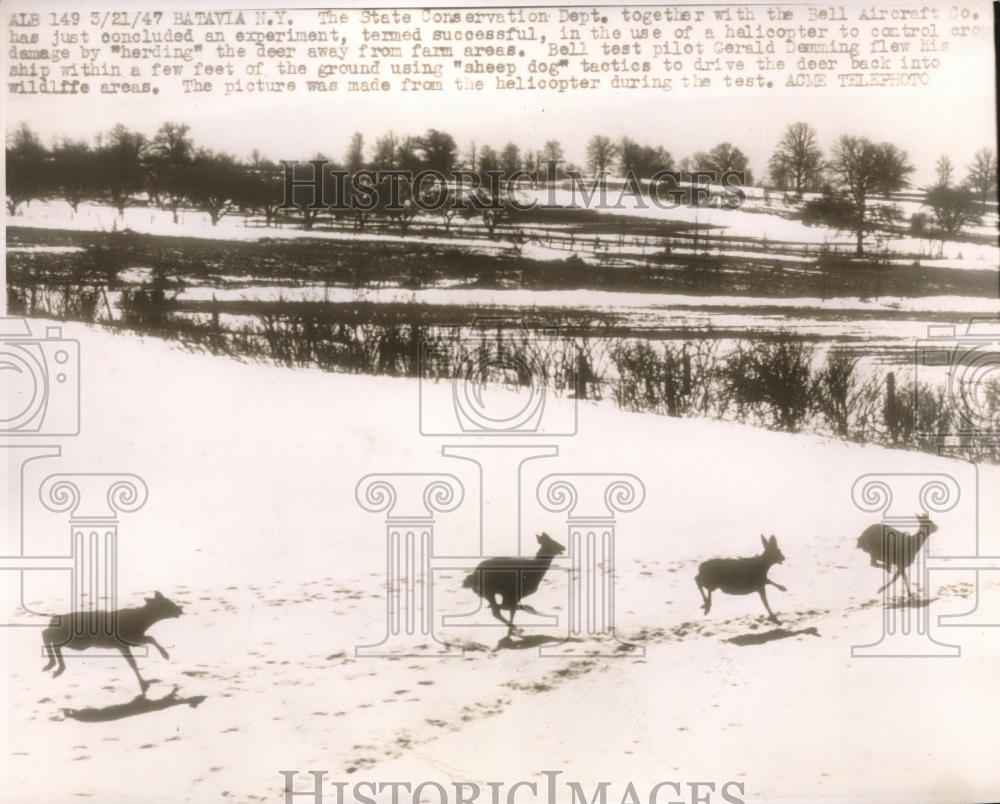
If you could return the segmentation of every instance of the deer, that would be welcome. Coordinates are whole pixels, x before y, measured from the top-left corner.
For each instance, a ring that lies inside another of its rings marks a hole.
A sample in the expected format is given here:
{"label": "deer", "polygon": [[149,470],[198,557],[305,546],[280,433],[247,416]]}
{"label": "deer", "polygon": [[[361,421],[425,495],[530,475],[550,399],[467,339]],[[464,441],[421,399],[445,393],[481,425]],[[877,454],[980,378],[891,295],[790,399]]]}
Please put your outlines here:
{"label": "deer", "polygon": [[[544,532],[535,536],[539,545],[537,554],[533,557],[508,557],[490,558],[483,561],[463,580],[463,588],[468,588],[487,602],[494,617],[507,626],[509,635],[514,631],[514,612],[519,609],[535,612],[533,608],[522,603],[524,598],[536,592],[554,557],[565,552],[565,548]],[[509,619],[502,617],[501,611],[508,611]]]}
{"label": "deer", "polygon": [[118,650],[138,679],[143,696],[151,684],[143,679],[130,648],[141,645],[153,645],[164,659],[169,659],[169,654],[154,637],[145,633],[150,627],[161,620],[179,617],[183,612],[182,607],[155,591],[154,597],[146,597],[143,607],[127,608],[112,612],[77,612],[54,616],[49,625],[41,634],[49,660],[42,672],[48,671],[56,667],[53,678],[60,676],[65,670],[61,649],[65,647],[79,651],[98,647]]}
{"label": "deer", "polygon": [[907,571],[929,536],[938,530],[938,526],[931,521],[927,513],[917,513],[918,530],[913,534],[906,533],[880,523],[868,526],[858,538],[857,547],[869,555],[871,566],[882,569],[888,574],[895,565],[896,572],[889,581],[879,588],[879,594],[890,586],[901,576],[906,587],[908,598],[912,597]]}
{"label": "deer", "polygon": [[788,591],[785,587],[771,580],[766,576],[773,565],[783,563],[785,558],[777,543],[775,534],[768,539],[761,533],[763,552],[759,555],[740,558],[717,558],[708,560],[700,564],[695,580],[703,600],[703,610],[707,615],[711,609],[711,592],[717,589],[732,595],[744,595],[757,591],[772,622],[780,625],[780,621],[771,609],[766,596],[766,586],[771,585],[782,591]]}

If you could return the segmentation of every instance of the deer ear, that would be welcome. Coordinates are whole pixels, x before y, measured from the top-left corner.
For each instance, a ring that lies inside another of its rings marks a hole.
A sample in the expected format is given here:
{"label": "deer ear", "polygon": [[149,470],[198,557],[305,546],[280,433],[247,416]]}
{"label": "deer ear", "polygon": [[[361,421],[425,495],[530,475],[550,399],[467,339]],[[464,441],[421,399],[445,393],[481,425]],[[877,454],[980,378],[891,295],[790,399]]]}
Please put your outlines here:
{"label": "deer ear", "polygon": [[536,539],[538,543],[541,543],[542,541],[542,535],[544,534],[536,534]]}
{"label": "deer ear", "polygon": [[160,591],[156,591],[154,595],[154,598],[160,600],[158,599],[163,599],[163,595]]}
{"label": "deer ear", "polygon": [[764,534],[760,535],[762,545],[766,548],[768,546],[768,542]]}
{"label": "deer ear", "polygon": [[775,547],[777,546],[776,537],[773,533],[770,538],[770,544]]}

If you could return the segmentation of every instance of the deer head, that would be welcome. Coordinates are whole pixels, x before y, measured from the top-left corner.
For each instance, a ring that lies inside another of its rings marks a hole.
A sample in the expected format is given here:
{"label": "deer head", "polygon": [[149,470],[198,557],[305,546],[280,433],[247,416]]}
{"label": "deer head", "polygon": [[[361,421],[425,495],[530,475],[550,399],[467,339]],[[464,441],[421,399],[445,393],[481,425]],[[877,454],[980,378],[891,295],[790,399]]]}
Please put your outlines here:
{"label": "deer head", "polygon": [[152,598],[146,597],[146,608],[156,615],[158,619],[176,618],[183,614],[183,608],[162,595],[160,591],[156,591]]}
{"label": "deer head", "polygon": [[776,541],[776,537],[772,534],[768,540],[762,533],[761,540],[764,550],[763,555],[768,559],[770,564],[779,564],[784,562],[785,558]]}
{"label": "deer head", "polygon": [[917,513],[916,517],[919,525],[918,532],[925,533],[927,537],[938,530],[938,526],[930,520],[929,515],[925,512],[923,513]]}
{"label": "deer head", "polygon": [[561,554],[565,552],[565,547],[551,538],[548,534],[544,532],[535,536],[539,545],[539,554],[552,556]]}

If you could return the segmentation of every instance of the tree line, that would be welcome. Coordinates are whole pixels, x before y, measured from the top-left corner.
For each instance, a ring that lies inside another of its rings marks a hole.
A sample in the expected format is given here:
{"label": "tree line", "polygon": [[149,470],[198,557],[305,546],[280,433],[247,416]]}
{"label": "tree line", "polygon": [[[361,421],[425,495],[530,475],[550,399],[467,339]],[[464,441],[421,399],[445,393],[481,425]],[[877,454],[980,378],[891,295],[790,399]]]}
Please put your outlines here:
{"label": "tree line", "polygon": [[[179,209],[189,207],[207,213],[213,225],[232,211],[258,213],[270,226],[281,209],[283,198],[283,166],[255,151],[247,161],[194,144],[188,125],[167,121],[151,137],[120,124],[90,141],[63,138],[49,147],[23,122],[8,135],[6,146],[7,173],[6,208],[12,216],[33,200],[62,197],[75,212],[83,201],[107,203],[120,213],[143,198],[153,205],[170,211],[177,223]],[[802,121],[788,126],[769,160],[764,184],[801,200],[806,193],[819,194],[802,203],[803,220],[855,233],[858,255],[862,254],[865,235],[897,225],[903,215],[887,197],[909,187],[913,167],[902,148],[855,135],[840,136],[827,156],[820,148],[816,129]],[[341,162],[318,153],[313,157],[349,174],[364,170],[434,171],[446,175],[460,169],[482,177],[490,174],[564,177],[579,168],[567,162],[560,142],[551,139],[537,149],[523,149],[511,141],[501,148],[473,143],[462,152],[452,134],[432,128],[421,136],[383,134],[368,148],[361,132],[353,134]],[[585,167],[592,176],[620,175],[646,181],[670,171],[679,176],[740,174],[742,185],[755,184],[746,153],[728,141],[677,161],[663,146],[594,134],[586,144]],[[936,165],[936,183],[922,197],[933,216],[914,216],[913,229],[953,234],[979,220],[986,201],[996,197],[998,164],[993,150],[985,147],[977,151],[960,184],[951,160],[943,155]],[[298,203],[305,228],[311,228],[319,212]],[[405,205],[395,214],[404,230],[414,210]],[[497,215],[484,212],[484,221],[492,234]],[[450,225],[450,204],[441,204],[441,213]]]}

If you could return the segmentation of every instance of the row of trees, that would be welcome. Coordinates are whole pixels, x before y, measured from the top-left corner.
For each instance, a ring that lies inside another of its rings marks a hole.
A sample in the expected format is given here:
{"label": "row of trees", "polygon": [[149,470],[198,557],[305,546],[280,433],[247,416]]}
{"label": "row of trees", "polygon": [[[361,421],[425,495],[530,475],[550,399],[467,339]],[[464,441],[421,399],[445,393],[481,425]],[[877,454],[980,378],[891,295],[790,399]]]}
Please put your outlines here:
{"label": "row of trees", "polygon": [[[280,166],[255,152],[245,164],[231,156],[194,145],[188,125],[165,122],[151,139],[120,124],[93,141],[62,139],[48,149],[28,126],[21,124],[8,137],[6,155],[8,168],[7,205],[11,214],[33,199],[60,196],[75,210],[86,199],[105,201],[121,212],[141,194],[175,214],[186,203],[209,212],[214,222],[252,196],[274,194],[275,181],[266,181],[282,174]],[[342,162],[320,152],[312,158],[326,160],[331,167],[352,173],[365,169],[417,171],[430,170],[445,174],[462,168],[484,177],[494,171],[510,176],[520,171],[544,176],[552,163],[561,177],[578,168],[567,161],[560,142],[550,139],[539,150],[523,150],[511,141],[501,148],[473,143],[462,154],[452,135],[432,128],[422,136],[399,136],[391,131],[375,140],[368,159],[363,134],[352,135]],[[586,169],[597,176],[618,171],[646,180],[663,171],[687,171],[742,172],[746,185],[752,182],[747,157],[740,149],[727,142],[676,163],[670,153],[660,146],[643,145],[625,136],[618,141],[596,134],[586,145]],[[209,189],[221,181],[230,188],[229,198],[220,198]]]}
{"label": "row of trees", "polygon": [[[806,222],[820,223],[855,232],[857,254],[862,255],[864,237],[871,232],[889,230],[900,222],[903,212],[887,197],[910,186],[910,175],[915,169],[904,152],[892,143],[877,143],[868,138],[846,135],[839,138],[827,158],[819,148],[816,130],[804,123],[795,123],[787,128],[769,162],[769,172],[773,184],[781,189],[792,191],[799,196],[808,191],[820,192],[821,196],[804,204],[803,216]],[[992,149],[982,148],[975,154],[962,185],[954,185],[955,169],[949,157],[941,156],[936,163],[936,183],[924,191],[923,202],[932,212],[934,226],[926,214],[919,213],[910,220],[914,233],[925,234],[933,229],[952,237],[966,225],[980,221],[987,201],[997,198],[997,159]]]}
{"label": "row of trees", "polygon": [[[34,198],[61,197],[76,211],[82,200],[97,200],[112,205],[120,214],[143,195],[154,205],[171,211],[176,222],[181,207],[192,207],[208,214],[214,226],[225,214],[239,209],[261,213],[270,226],[282,203],[282,167],[256,152],[246,161],[196,145],[186,124],[165,122],[151,139],[120,124],[91,142],[63,139],[48,149],[28,126],[21,124],[9,135],[7,145],[7,210],[12,214]],[[908,187],[913,168],[905,152],[890,143],[877,143],[865,137],[842,135],[827,157],[819,146],[817,132],[805,122],[788,126],[769,161],[768,173],[772,186],[795,193],[818,192],[822,195],[804,204],[803,219],[856,233],[858,254],[862,254],[865,235],[895,226],[902,217],[898,207],[887,200],[890,195]],[[320,153],[312,158],[326,160],[329,170],[345,170],[349,175],[365,169],[417,171],[432,170],[446,175],[459,168],[483,176],[493,172],[545,175],[551,162],[559,165],[560,175],[572,169],[558,140],[549,140],[538,150],[525,151],[512,142],[500,148],[472,143],[463,153],[449,133],[430,128],[423,136],[399,136],[391,132],[377,138],[369,150],[361,133],[353,134],[341,163]],[[754,182],[746,154],[727,141],[678,162],[661,146],[595,135],[586,144],[586,167],[593,176],[616,173],[646,180],[664,171],[742,173],[745,185]],[[946,156],[937,161],[937,184],[926,190],[925,202],[932,211],[936,229],[952,235],[979,218],[982,203],[996,195],[997,157],[986,147],[977,152],[962,185],[955,185],[955,168]],[[300,209],[305,227],[312,227],[317,211]],[[404,229],[414,211],[411,207],[397,215]],[[913,220],[914,228],[930,228],[930,220],[925,216]],[[497,216],[486,212],[484,219],[491,232]],[[442,213],[450,225],[451,214],[442,203]],[[366,215],[358,215],[358,225],[363,225]]]}

